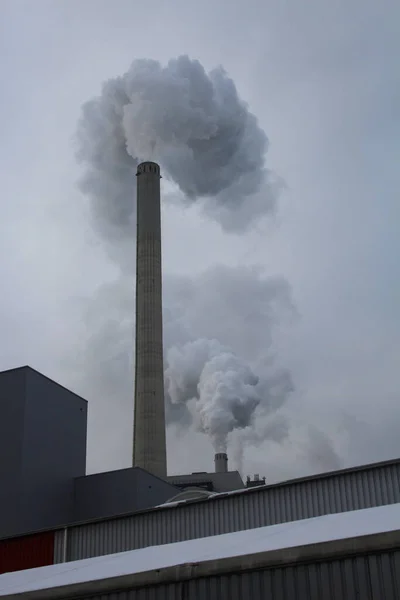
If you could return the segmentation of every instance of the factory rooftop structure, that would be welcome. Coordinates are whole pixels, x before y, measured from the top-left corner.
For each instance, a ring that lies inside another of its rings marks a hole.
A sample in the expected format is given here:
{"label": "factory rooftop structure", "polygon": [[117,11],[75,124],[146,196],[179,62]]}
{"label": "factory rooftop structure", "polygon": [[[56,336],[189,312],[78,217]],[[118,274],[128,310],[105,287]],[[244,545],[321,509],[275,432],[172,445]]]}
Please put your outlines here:
{"label": "factory rooftop structure", "polygon": [[0,597],[5,599],[56,600],[89,597],[115,598],[119,597],[140,598],[146,587],[146,597],[159,598],[178,597],[199,598],[251,598],[255,600],[266,598],[267,589],[272,596],[286,600],[316,600],[322,598],[338,599],[360,597],[394,600],[400,597],[400,503],[394,505],[320,517],[195,540],[147,548],[0,576]]}
{"label": "factory rooftop structure", "polygon": [[201,472],[184,475],[172,475],[167,478],[168,482],[180,489],[186,490],[188,488],[192,489],[193,488],[206,490],[210,492],[216,492],[220,493],[225,492],[242,489],[245,487],[242,479],[238,471],[227,471],[225,472],[213,472],[209,473],[205,472]]}
{"label": "factory rooftop structure", "polygon": [[400,459],[396,459],[297,479],[222,493],[211,493],[204,490],[202,497],[187,498],[180,496],[144,510],[52,528],[35,533],[0,540],[0,572],[4,572],[84,559],[137,549],[264,527],[326,515],[391,505],[400,503]]}

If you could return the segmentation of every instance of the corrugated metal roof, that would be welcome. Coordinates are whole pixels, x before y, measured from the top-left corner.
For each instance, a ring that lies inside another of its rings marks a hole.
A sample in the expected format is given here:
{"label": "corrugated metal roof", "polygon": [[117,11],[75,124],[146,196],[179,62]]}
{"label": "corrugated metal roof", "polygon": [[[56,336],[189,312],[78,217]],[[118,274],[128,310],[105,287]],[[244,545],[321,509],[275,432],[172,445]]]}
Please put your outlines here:
{"label": "corrugated metal roof", "polygon": [[336,513],[392,504],[400,503],[400,460],[393,463],[380,464],[377,468],[340,471],[327,477],[296,480],[289,485],[285,481],[283,485],[267,486],[236,492],[214,495],[208,499],[183,501],[151,509],[146,512],[68,527],[66,539],[62,532],[56,532],[55,562],[80,559],[151,546],[222,534]]}
{"label": "corrugated metal roof", "polygon": [[[400,466],[400,458],[347,468],[340,470],[331,471],[273,483],[250,488],[246,488],[213,494],[206,500],[200,499],[196,499],[179,502],[179,505],[183,504],[204,502],[208,502],[212,500],[216,500],[228,496],[234,496],[242,494],[259,494],[267,491],[295,485],[301,483],[311,482],[328,479],[340,475],[344,475],[379,469],[383,467],[396,466]],[[113,516],[106,519],[96,519],[88,521],[70,524],[69,526],[81,525],[130,516],[138,513],[127,513]],[[170,507],[172,505],[159,505],[140,512],[143,513]]]}
{"label": "corrugated metal roof", "polygon": [[[328,480],[342,479],[354,474],[371,473],[383,471],[392,471],[393,482],[387,484],[388,491],[383,492],[384,498],[377,503],[375,499],[377,494],[382,495],[382,493],[370,490],[368,494],[373,494],[373,498],[368,501],[370,506],[399,502],[397,498],[400,492],[398,471],[400,474],[400,458],[346,468],[341,470],[330,471],[260,486],[213,494],[208,499],[194,499],[181,501],[176,503],[162,504],[142,511],[117,514],[113,516],[70,523],[65,523],[56,528],[46,528],[38,531],[26,532],[24,535],[68,527],[76,527],[121,519],[168,509],[172,507],[206,503],[216,500],[221,500],[227,496],[232,497],[240,496],[244,494],[252,497],[263,496],[267,493],[273,493],[278,497],[284,488],[291,487],[298,488],[298,484],[306,484],[307,488],[313,484]],[[334,511],[350,510],[348,507]],[[315,499],[315,503],[319,504],[322,500]],[[355,506],[355,508],[363,508],[366,506]],[[252,506],[258,501],[251,501]],[[329,504],[327,496],[324,500]],[[345,498],[341,498],[343,505]],[[371,481],[371,486],[376,487]],[[364,493],[362,489],[358,493]],[[359,484],[364,487],[365,483]],[[331,502],[335,503],[334,497]]]}
{"label": "corrugated metal roof", "polygon": [[89,559],[0,576],[0,596],[5,597],[14,594],[68,587],[87,582],[110,580],[114,589],[118,589],[118,578],[140,573],[153,573],[154,584],[161,579],[160,571],[175,566],[196,565],[213,562],[232,557],[245,557],[290,548],[302,548],[335,540],[336,541],[400,530],[400,504],[326,516],[246,531],[149,548]]}

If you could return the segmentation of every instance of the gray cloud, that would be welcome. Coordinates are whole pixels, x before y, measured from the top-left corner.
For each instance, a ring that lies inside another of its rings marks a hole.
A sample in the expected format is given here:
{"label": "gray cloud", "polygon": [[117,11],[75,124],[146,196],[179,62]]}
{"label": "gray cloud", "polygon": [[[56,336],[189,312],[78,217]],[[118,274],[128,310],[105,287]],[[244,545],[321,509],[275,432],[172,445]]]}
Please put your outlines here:
{"label": "gray cloud", "polygon": [[329,436],[315,425],[308,425],[306,429],[304,437],[302,441],[299,445],[299,450],[300,454],[303,454],[307,462],[313,464],[315,469],[320,472],[340,469],[343,465],[343,461],[339,456]]}

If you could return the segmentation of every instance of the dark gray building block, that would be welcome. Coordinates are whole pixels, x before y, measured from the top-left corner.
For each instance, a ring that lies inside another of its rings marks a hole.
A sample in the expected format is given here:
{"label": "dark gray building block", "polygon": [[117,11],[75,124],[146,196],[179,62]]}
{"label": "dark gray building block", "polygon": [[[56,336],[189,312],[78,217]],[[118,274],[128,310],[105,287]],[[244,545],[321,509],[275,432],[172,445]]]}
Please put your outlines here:
{"label": "dark gray building block", "polygon": [[72,521],[75,478],[85,474],[86,454],[87,402],[73,393],[29,367],[23,367],[0,373],[0,538],[63,524]]}
{"label": "dark gray building block", "polygon": [[178,493],[178,489],[171,484],[139,468],[135,467],[80,477],[75,482],[75,500],[74,521],[78,522],[130,513],[152,507],[166,501]]}
{"label": "dark gray building block", "polygon": [[21,469],[23,449],[23,429],[25,401],[25,377],[23,372],[19,370],[12,370],[0,374],[0,538],[16,529],[19,521],[21,494]]}

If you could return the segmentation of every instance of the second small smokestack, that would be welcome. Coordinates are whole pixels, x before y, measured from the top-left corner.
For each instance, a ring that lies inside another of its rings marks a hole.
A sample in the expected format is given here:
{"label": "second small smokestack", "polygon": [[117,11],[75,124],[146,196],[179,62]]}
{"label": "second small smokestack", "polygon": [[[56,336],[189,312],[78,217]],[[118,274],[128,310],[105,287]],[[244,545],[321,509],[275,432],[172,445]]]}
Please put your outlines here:
{"label": "second small smokestack", "polygon": [[218,473],[227,472],[228,470],[228,458],[226,453],[216,453],[214,458],[215,464],[215,472]]}

